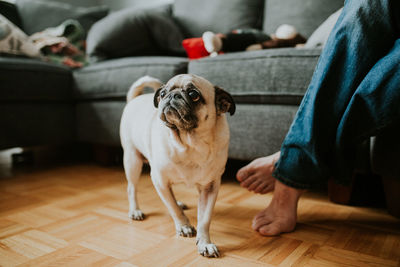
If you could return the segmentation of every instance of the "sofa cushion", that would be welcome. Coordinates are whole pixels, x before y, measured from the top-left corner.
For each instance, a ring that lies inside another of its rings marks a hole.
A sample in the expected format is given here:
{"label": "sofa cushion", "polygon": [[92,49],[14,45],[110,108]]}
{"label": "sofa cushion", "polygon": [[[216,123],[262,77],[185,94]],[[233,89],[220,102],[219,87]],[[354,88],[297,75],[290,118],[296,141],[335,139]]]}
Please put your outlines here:
{"label": "sofa cushion", "polygon": [[0,132],[0,150],[15,147],[23,147],[32,146],[72,144],[75,140],[75,107],[70,103],[36,103],[28,101],[20,103],[8,102],[0,104],[0,124],[2,129]]}
{"label": "sofa cushion", "polygon": [[343,6],[344,0],[267,0],[265,7],[265,18],[263,28],[266,33],[274,33],[278,27],[283,24],[288,24],[293,25],[297,29],[299,33],[308,38],[318,26],[333,13]]}
{"label": "sofa cushion", "polygon": [[279,49],[269,49],[249,52],[229,53],[211,58],[206,58],[190,61],[188,69],[189,73],[200,75],[230,92],[238,103],[269,104],[299,104],[309,84],[321,51],[320,49],[304,49],[283,48]]}
{"label": "sofa cushion", "polygon": [[126,106],[126,101],[89,101],[85,102],[81,102],[76,104],[76,111],[79,115],[76,119],[76,129],[78,141],[83,142],[105,144],[115,146],[120,146],[119,126],[124,107]]}
{"label": "sofa cushion", "polygon": [[110,98],[125,99],[127,91],[134,81],[145,75],[149,75],[159,79],[165,82],[173,76],[178,74],[185,73],[187,69],[187,59],[179,57],[130,57],[118,59],[109,60],[94,64],[76,71],[74,71],[75,89],[75,94],[78,99],[97,99]]}
{"label": "sofa cushion", "polygon": [[337,21],[342,12],[342,8],[337,11],[328,17],[311,35],[304,46],[306,48],[311,48],[324,47],[329,37],[329,36]]}
{"label": "sofa cushion", "polygon": [[237,104],[235,116],[228,116],[228,120],[230,129],[230,136],[229,157],[242,160],[249,160],[274,153],[279,150],[293,120],[299,106],[277,105],[264,105],[242,104]]}
{"label": "sofa cushion", "polygon": [[201,1],[195,0],[175,0],[173,6],[173,15],[180,25],[185,33],[187,37],[200,37],[204,31],[212,31],[218,33],[227,33],[234,29],[243,28],[261,28],[262,23],[264,0],[205,0]]}
{"label": "sofa cushion", "polygon": [[59,25],[67,19],[73,19],[78,20],[85,30],[87,32],[96,21],[107,15],[109,9],[105,6],[83,7],[77,7],[64,3],[52,1],[43,1],[37,0],[33,1],[29,0],[17,0],[16,3],[22,21],[23,29],[28,35],[41,31],[49,27],[54,27]]}
{"label": "sofa cushion", "polygon": [[182,45],[183,35],[181,31],[173,20],[170,15],[170,5],[151,9],[144,9],[130,8],[115,12],[95,23],[88,34],[87,45],[87,52],[90,57],[91,62],[100,61],[109,58],[115,58],[131,56],[160,55],[185,55]]}
{"label": "sofa cushion", "polygon": [[7,57],[0,57],[0,83],[1,87],[0,94],[0,101],[6,101],[4,102],[14,101],[18,102],[23,101],[71,101],[72,97],[72,92],[71,88],[72,82],[72,76],[71,72],[68,68],[61,66],[32,59]]}

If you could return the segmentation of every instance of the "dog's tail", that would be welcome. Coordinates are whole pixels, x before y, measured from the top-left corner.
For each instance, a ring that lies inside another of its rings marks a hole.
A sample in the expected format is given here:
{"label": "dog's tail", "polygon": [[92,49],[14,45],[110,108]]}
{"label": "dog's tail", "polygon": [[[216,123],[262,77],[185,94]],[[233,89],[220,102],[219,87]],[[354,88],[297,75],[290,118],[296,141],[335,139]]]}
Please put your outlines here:
{"label": "dog's tail", "polygon": [[148,76],[144,76],[139,79],[133,83],[129,90],[127,94],[127,102],[129,102],[134,98],[141,94],[146,87],[153,88],[155,92],[157,89],[161,87],[162,83],[161,81],[155,78]]}

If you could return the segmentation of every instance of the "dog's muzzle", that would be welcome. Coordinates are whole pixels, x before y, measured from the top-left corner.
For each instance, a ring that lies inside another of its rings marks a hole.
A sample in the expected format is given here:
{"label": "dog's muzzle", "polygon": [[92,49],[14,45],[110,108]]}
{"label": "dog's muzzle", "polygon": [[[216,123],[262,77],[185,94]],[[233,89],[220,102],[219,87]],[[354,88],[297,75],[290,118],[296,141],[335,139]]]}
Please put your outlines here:
{"label": "dog's muzzle", "polygon": [[197,128],[198,120],[194,110],[194,106],[188,98],[183,91],[174,90],[168,94],[163,102],[162,109],[161,118],[169,128],[180,130],[190,131]]}

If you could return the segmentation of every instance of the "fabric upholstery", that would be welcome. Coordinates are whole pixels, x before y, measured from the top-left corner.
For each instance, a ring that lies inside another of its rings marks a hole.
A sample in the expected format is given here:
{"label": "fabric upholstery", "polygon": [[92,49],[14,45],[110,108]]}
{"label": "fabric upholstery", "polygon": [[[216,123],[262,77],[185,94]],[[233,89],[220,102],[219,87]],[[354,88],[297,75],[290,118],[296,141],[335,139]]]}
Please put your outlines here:
{"label": "fabric upholstery", "polygon": [[288,24],[292,25],[297,29],[299,33],[308,38],[318,26],[333,13],[343,6],[344,0],[267,0],[266,1],[264,16],[265,16],[263,28],[266,33],[274,33],[278,27],[283,24]]}
{"label": "fabric upholstery", "polygon": [[64,102],[72,102],[72,73],[68,68],[61,66],[33,59],[5,57],[0,57],[0,83],[1,87],[0,92],[0,101],[3,102],[42,101],[53,102],[53,101]]}
{"label": "fabric upholstery", "polygon": [[237,104],[236,113],[232,116],[227,116],[230,128],[230,135],[231,133],[229,152],[229,157],[236,159],[248,160],[263,156],[269,155],[279,150],[282,143],[297,111],[298,106],[274,105]]}
{"label": "fabric upholstery", "polygon": [[201,1],[195,0],[175,0],[173,6],[173,15],[185,33],[186,37],[200,37],[204,31],[212,31],[218,33],[227,33],[234,29],[243,28],[261,28],[262,23],[264,0],[205,0]]}
{"label": "fabric upholstery", "polygon": [[70,103],[66,104],[60,103],[33,103],[29,102],[23,103],[4,103],[3,100],[0,106],[0,124],[2,129],[0,132],[0,149],[16,147],[48,145],[52,145],[73,143],[76,139],[75,132],[75,111],[74,106]]}
{"label": "fabric upholstery", "polygon": [[93,62],[106,59],[130,56],[161,55],[184,55],[184,51],[181,44],[184,37],[177,25],[172,19],[170,15],[170,6],[164,6],[152,9],[144,9],[130,8],[115,12],[94,24],[88,35],[87,44],[87,52]]}
{"label": "fabric upholstery", "polygon": [[239,103],[253,103],[260,104],[264,103],[277,104],[298,104],[307,88],[318,60],[321,50],[317,49],[270,49],[251,52],[230,53],[212,58],[206,58],[189,62],[188,72],[199,75],[224,88],[232,94]]}
{"label": "fabric upholstery", "polygon": [[185,73],[187,69],[187,59],[178,57],[130,57],[118,59],[110,60],[94,64],[74,72],[75,88],[75,96],[80,99],[118,98],[125,98],[126,94],[133,82],[143,76],[148,75],[159,79],[164,82],[168,80],[173,76],[178,74]]}
{"label": "fabric upholstery", "polygon": [[[227,115],[231,133],[229,156],[235,159],[247,160],[266,155],[271,154],[279,150],[283,140],[297,111],[298,106],[238,104],[237,106],[236,113],[232,116]],[[112,145],[120,145],[119,126],[122,113],[126,103],[125,101],[92,101],[90,102],[82,102],[77,104],[77,134],[79,141],[83,142],[98,143]]]}
{"label": "fabric upholstery", "polygon": [[342,11],[342,8],[337,11],[328,17],[312,34],[308,39],[304,47],[307,48],[312,48],[323,47],[327,41],[329,36],[339,17]]}
{"label": "fabric upholstery", "polygon": [[76,127],[77,131],[78,141],[83,142],[96,143],[120,146],[119,127],[123,110],[126,104],[125,100],[121,101],[95,101],[78,103],[76,107],[77,117]]}
{"label": "fabric upholstery", "polygon": [[74,19],[78,20],[87,33],[93,23],[107,15],[109,9],[105,6],[83,7],[75,7],[69,4],[52,1],[43,1],[37,0],[33,1],[29,0],[17,0],[16,5],[22,21],[23,30],[29,35],[43,30],[49,27],[53,27],[57,26],[68,19]]}

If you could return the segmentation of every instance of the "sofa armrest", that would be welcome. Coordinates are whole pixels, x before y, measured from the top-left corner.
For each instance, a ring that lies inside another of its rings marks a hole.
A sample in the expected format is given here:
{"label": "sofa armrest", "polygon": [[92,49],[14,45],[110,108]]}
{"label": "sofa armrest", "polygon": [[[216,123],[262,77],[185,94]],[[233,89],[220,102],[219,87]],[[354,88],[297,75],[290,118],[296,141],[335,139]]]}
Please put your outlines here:
{"label": "sofa armrest", "polygon": [[184,38],[179,28],[175,23],[171,16],[171,4],[151,9],[143,9],[131,8],[118,11],[111,14],[94,24],[88,34],[86,51],[90,58],[91,62],[94,62],[106,59],[133,56],[158,55],[172,54],[173,55],[184,55],[184,51],[181,43]]}

